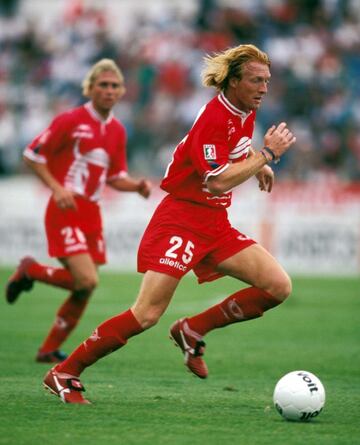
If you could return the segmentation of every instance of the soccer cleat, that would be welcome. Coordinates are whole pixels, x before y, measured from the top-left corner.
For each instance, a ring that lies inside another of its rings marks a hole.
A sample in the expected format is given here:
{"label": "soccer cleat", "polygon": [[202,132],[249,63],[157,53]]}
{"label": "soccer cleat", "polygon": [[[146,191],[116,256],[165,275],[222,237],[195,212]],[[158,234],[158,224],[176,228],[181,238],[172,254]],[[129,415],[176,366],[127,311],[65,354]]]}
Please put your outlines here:
{"label": "soccer cleat", "polygon": [[202,357],[205,351],[205,344],[200,335],[190,329],[187,322],[187,319],[182,319],[175,322],[170,329],[170,338],[174,341],[175,345],[180,347],[184,354],[184,363],[190,371],[200,378],[205,379],[208,375],[208,371],[207,366]]}
{"label": "soccer cleat", "polygon": [[44,378],[43,383],[44,388],[60,398],[63,403],[82,404],[90,404],[90,401],[84,398],[82,394],[85,390],[83,386],[78,377],[73,376],[65,373],[57,372],[56,366],[51,369],[47,373]]}
{"label": "soccer cleat", "polygon": [[63,361],[67,358],[67,354],[62,351],[58,350],[54,350],[56,351],[47,352],[43,352],[39,351],[38,352],[35,358],[36,362],[43,363],[59,363]]}
{"label": "soccer cleat", "polygon": [[28,256],[23,258],[22,258],[17,268],[13,274],[9,279],[7,283],[5,295],[6,299],[9,304],[13,304],[18,298],[22,291],[30,291],[33,286],[33,280],[26,275],[28,267],[32,264],[36,262],[34,258]]}

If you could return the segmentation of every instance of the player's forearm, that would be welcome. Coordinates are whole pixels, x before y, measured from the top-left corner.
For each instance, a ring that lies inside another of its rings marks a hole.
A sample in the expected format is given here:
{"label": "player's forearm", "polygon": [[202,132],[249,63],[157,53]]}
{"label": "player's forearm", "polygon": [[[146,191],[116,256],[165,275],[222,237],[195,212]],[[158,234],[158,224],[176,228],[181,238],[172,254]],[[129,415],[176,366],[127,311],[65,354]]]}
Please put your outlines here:
{"label": "player's forearm", "polygon": [[136,180],[128,176],[124,176],[124,177],[117,178],[108,182],[108,185],[115,189],[119,191],[130,192],[139,191],[140,185],[141,185],[141,181],[140,180]]}
{"label": "player's forearm", "polygon": [[62,188],[61,184],[60,184],[47,168],[46,164],[35,162],[25,157],[24,156],[24,161],[42,182],[54,192]]}
{"label": "player's forearm", "polygon": [[207,182],[207,186],[210,192],[215,195],[220,195],[229,191],[247,180],[259,172],[267,162],[264,156],[261,152],[254,152],[245,160],[238,163],[230,164],[228,168],[218,176],[211,176]]}

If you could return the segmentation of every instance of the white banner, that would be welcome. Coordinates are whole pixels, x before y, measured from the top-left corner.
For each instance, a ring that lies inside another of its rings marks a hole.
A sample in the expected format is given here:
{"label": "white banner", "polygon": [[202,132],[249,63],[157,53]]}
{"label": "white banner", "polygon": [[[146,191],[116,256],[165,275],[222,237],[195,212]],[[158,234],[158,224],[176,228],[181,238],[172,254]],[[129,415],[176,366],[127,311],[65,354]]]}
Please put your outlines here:
{"label": "white banner", "polygon": [[[237,189],[233,199],[233,204],[229,212],[231,221],[240,231],[254,238],[270,251],[283,265],[290,274],[356,275],[360,273],[360,184],[344,185],[337,183],[316,184],[310,183],[302,184],[278,183],[272,194],[260,193],[254,181],[250,181]],[[43,224],[43,217],[49,193],[35,177],[15,177],[0,181],[0,265],[15,265],[21,257],[29,254],[42,261],[48,261],[46,241]],[[108,255],[108,268],[135,271],[137,248],[143,232],[156,206],[164,194],[157,186],[150,200],[145,200],[133,193],[118,193],[109,189],[105,194],[103,204],[103,213]]]}

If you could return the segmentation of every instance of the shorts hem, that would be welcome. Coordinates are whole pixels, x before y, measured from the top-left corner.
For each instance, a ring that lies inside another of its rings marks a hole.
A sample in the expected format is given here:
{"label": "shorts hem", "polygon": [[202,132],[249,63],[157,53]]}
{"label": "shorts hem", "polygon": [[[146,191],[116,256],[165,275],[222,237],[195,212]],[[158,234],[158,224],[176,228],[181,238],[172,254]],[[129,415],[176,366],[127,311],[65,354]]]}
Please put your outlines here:
{"label": "shorts hem", "polygon": [[52,258],[67,258],[80,254],[89,254],[94,262],[95,263],[101,265],[103,265],[107,263],[107,259],[105,258],[101,258],[95,257],[87,250],[79,250],[79,251],[68,253],[57,254],[48,252],[49,257]]}
{"label": "shorts hem", "polygon": [[165,274],[173,277],[180,280],[185,274],[180,274],[173,270],[166,270],[159,268],[155,266],[150,266],[146,267],[138,267],[137,270],[140,273],[145,273],[148,271],[152,271]]}
{"label": "shorts hem", "polygon": [[217,265],[229,258],[240,252],[246,248],[254,244],[257,244],[256,240],[250,239],[248,241],[244,242],[240,249],[238,245],[236,249],[235,249],[229,253],[228,252],[222,256],[221,256],[218,258],[216,258],[216,265]]}
{"label": "shorts hem", "polygon": [[207,282],[211,282],[224,277],[226,275],[219,273],[217,273],[208,277],[197,277],[198,284],[202,284]]}

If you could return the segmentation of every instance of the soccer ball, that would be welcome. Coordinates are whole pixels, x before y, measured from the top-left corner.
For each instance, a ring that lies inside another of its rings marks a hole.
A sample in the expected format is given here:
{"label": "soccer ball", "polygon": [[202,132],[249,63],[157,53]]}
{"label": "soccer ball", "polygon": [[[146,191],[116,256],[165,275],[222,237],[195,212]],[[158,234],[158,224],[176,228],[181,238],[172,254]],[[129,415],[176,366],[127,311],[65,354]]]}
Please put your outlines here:
{"label": "soccer ball", "polygon": [[295,421],[308,421],[319,415],[323,408],[325,403],[325,390],[320,380],[313,374],[307,371],[293,371],[283,376],[278,382],[274,390],[273,399],[274,405],[276,409],[285,419]]}

